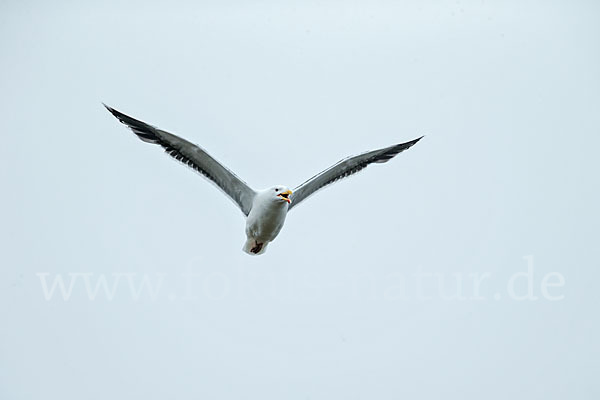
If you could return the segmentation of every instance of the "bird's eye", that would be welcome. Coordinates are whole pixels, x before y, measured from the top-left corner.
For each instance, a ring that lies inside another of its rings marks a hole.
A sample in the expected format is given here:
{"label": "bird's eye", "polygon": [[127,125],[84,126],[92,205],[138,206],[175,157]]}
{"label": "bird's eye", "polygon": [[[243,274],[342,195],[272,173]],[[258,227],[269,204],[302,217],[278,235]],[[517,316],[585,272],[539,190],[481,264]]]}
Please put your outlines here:
{"label": "bird's eye", "polygon": [[279,189],[278,190],[276,187],[275,192],[278,192]]}

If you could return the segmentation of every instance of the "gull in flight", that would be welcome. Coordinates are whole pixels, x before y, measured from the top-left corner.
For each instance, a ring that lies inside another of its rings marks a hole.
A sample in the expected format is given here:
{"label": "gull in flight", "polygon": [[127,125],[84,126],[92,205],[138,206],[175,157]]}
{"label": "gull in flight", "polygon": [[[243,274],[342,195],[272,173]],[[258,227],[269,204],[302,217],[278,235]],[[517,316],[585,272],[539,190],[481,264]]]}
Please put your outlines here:
{"label": "gull in flight", "polygon": [[292,190],[285,186],[279,185],[260,191],[255,191],[232,172],[216,160],[201,147],[175,135],[124,114],[108,106],[104,105],[120,122],[128,126],[142,141],[159,145],[172,157],[199,172],[215,184],[236,203],[246,217],[246,233],[247,239],[242,250],[251,255],[259,255],[264,253],[268,244],[276,238],[284,224],[287,213],[293,208],[317,191],[328,185],[353,174],[363,169],[372,163],[385,163],[401,152],[415,145],[422,137],[406,142],[348,157],[316,175]]}

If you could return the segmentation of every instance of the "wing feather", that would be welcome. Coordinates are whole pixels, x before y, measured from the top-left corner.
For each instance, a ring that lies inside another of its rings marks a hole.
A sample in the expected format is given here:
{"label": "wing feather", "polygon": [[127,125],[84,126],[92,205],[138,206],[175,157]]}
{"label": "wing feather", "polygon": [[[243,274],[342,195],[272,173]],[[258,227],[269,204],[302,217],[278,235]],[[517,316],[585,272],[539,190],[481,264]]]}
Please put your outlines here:
{"label": "wing feather", "polygon": [[164,148],[165,152],[178,161],[182,162],[203,175],[215,184],[236,203],[245,215],[249,214],[254,197],[256,193],[249,186],[200,147],[186,140],[168,132],[156,128],[142,121],[135,119],[108,106],[104,105],[119,121],[126,125],[143,141],[148,143],[157,144]]}
{"label": "wing feather", "polygon": [[423,136],[411,141],[394,145],[381,149],[370,151],[343,159],[329,168],[314,176],[293,190],[292,198],[292,202],[289,208],[290,209],[296,206],[301,202],[322,188],[335,182],[358,172],[365,168],[372,163],[385,163],[403,151],[411,147],[419,141]]}

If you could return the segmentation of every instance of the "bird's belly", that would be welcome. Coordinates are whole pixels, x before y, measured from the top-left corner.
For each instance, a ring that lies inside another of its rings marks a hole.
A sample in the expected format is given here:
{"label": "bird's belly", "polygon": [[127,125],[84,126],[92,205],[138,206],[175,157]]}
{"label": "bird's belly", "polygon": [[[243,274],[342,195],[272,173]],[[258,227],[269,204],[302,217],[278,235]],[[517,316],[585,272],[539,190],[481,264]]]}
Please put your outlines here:
{"label": "bird's belly", "polygon": [[279,209],[268,209],[256,210],[256,212],[250,214],[247,221],[246,231],[247,237],[252,237],[260,241],[266,241],[268,242],[274,240],[281,230],[285,221],[286,213],[287,210],[281,208]]}

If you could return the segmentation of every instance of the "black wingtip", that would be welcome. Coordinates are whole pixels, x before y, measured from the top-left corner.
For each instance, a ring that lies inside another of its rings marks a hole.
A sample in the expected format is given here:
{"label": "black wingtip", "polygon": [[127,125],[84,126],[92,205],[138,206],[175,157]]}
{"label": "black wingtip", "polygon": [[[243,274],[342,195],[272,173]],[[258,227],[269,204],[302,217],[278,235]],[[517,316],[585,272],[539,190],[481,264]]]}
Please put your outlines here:
{"label": "black wingtip", "polygon": [[154,127],[142,121],[138,120],[123,113],[103,103],[102,103],[108,111],[122,123],[129,127],[141,140],[150,143],[159,143],[160,140],[158,136]]}
{"label": "black wingtip", "polygon": [[413,145],[420,141],[421,139],[425,137],[425,135],[423,135],[407,143],[411,143],[411,145]]}
{"label": "black wingtip", "polygon": [[116,118],[120,121],[120,122],[125,123],[124,119],[122,118],[124,115],[124,114],[102,102],[102,105]]}
{"label": "black wingtip", "polygon": [[425,135],[422,135],[422,136],[407,142],[399,144],[394,147],[396,147],[402,150],[405,150],[411,147],[420,141]]}
{"label": "black wingtip", "polygon": [[103,102],[102,101],[102,105],[114,116],[119,119],[120,119],[119,117],[120,115],[124,115],[115,109],[109,106]]}
{"label": "black wingtip", "polygon": [[117,110],[109,106],[104,103],[102,103],[107,110],[122,123],[128,125],[131,129],[136,127],[141,128],[141,127],[152,128],[151,126],[142,121],[136,119]]}

